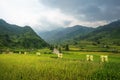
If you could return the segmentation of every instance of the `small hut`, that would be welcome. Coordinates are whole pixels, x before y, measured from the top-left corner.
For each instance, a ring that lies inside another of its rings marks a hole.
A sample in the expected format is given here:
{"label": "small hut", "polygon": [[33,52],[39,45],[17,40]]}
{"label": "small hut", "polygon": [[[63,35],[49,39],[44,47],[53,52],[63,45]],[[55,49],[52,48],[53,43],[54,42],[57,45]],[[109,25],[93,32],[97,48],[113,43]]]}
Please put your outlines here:
{"label": "small hut", "polygon": [[63,56],[62,52],[61,54],[60,51],[55,48],[54,47],[53,53],[58,55],[58,58],[62,58]]}
{"label": "small hut", "polygon": [[53,50],[54,55],[55,54],[60,54],[59,49],[58,51],[55,47]]}

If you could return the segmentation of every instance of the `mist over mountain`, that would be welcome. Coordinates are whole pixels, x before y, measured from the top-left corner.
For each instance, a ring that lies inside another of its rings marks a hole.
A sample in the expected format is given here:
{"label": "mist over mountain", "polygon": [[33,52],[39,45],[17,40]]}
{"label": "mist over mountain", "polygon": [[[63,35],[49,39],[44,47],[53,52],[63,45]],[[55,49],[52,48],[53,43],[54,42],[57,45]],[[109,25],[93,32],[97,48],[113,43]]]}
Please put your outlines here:
{"label": "mist over mountain", "polygon": [[39,48],[46,47],[47,45],[47,43],[42,39],[33,31],[31,27],[27,26],[22,27],[15,25],[10,24],[1,19],[0,20],[0,48]]}
{"label": "mist over mountain", "polygon": [[57,42],[61,43],[65,41],[72,40],[73,38],[77,38],[76,37],[85,35],[93,31],[94,29],[95,28],[88,27],[77,25],[76,26],[64,28],[58,29],[51,31],[40,33],[39,34],[43,39],[49,43],[59,43]]}
{"label": "mist over mountain", "polygon": [[59,30],[59,29],[47,32],[44,32],[39,34],[43,39],[49,43],[54,44],[59,44],[63,43],[61,44],[68,43],[66,44],[79,43],[81,41],[85,41],[90,42],[102,44],[109,44],[120,45],[120,20],[119,20],[112,22],[106,25],[97,27],[98,28],[93,28],[77,25],[72,27],[64,28]]}

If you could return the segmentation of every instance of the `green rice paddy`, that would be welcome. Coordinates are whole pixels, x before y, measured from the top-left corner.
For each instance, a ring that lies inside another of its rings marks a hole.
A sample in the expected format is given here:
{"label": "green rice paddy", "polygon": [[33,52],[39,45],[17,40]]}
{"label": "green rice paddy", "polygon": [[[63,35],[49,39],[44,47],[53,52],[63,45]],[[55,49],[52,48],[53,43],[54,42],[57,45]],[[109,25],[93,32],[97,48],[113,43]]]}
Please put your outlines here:
{"label": "green rice paddy", "polygon": [[[120,80],[120,54],[109,53],[105,52],[91,52],[67,51],[63,52],[63,58],[57,58],[57,55],[55,54],[46,54],[44,53],[45,49],[44,51],[40,51],[42,55],[38,56],[35,54],[0,54],[0,80]],[[108,55],[108,62],[102,63],[100,60],[100,55]],[[93,55],[94,57],[94,61],[90,62],[91,61],[86,61],[86,55],[88,54]]]}

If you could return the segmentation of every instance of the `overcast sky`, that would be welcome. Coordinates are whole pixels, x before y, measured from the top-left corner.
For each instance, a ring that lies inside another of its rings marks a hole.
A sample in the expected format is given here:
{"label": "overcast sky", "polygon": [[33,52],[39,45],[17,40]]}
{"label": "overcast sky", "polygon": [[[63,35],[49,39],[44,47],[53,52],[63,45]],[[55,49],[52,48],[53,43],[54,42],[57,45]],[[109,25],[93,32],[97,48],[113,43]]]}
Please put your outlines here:
{"label": "overcast sky", "polygon": [[21,26],[29,25],[30,26],[37,31],[42,30],[50,30],[54,29],[58,27],[69,27],[75,25],[81,25],[91,27],[95,27],[106,24],[112,21],[116,20],[120,18],[120,0],[0,0],[0,18],[1,18],[12,24],[15,24]]}

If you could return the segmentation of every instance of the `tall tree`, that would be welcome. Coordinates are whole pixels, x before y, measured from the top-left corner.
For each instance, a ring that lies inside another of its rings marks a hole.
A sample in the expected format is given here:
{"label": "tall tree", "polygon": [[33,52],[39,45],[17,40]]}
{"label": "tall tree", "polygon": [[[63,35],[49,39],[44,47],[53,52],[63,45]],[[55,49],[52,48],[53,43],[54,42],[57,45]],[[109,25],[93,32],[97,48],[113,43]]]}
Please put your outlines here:
{"label": "tall tree", "polygon": [[65,49],[67,51],[69,51],[69,46],[70,45],[66,44]]}

